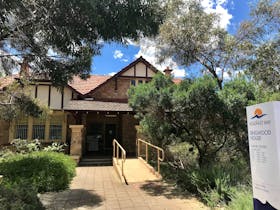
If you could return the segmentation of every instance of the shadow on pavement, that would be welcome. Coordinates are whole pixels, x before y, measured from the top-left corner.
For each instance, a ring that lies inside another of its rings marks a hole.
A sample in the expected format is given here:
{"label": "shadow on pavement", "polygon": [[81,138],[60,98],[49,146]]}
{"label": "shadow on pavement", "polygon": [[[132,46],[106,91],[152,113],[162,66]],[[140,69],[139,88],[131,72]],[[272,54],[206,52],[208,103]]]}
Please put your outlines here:
{"label": "shadow on pavement", "polygon": [[70,189],[72,190],[68,190],[60,192],[52,192],[41,194],[40,193],[39,198],[42,203],[46,209],[73,209],[81,207],[88,208],[96,207],[101,206],[104,199],[93,190],[92,191],[88,190],[80,189]]}
{"label": "shadow on pavement", "polygon": [[176,198],[180,198],[185,199],[193,197],[190,193],[186,192],[183,191],[175,187],[174,184],[159,181],[157,182],[146,182],[140,186],[140,189],[144,190],[146,192],[150,195],[155,196],[164,196],[169,199]]}

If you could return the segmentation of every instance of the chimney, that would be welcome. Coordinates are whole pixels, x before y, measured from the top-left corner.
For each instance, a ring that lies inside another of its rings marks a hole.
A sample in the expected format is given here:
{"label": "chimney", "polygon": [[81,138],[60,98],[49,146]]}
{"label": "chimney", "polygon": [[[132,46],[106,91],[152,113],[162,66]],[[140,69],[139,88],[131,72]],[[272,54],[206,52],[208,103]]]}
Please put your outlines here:
{"label": "chimney", "polygon": [[19,73],[20,77],[28,77],[30,72],[29,71],[29,67],[28,60],[25,56],[23,59],[23,61],[20,65],[20,71]]}
{"label": "chimney", "polygon": [[165,73],[165,76],[169,76],[170,78],[172,70],[172,68],[171,70],[168,66],[163,72]]}

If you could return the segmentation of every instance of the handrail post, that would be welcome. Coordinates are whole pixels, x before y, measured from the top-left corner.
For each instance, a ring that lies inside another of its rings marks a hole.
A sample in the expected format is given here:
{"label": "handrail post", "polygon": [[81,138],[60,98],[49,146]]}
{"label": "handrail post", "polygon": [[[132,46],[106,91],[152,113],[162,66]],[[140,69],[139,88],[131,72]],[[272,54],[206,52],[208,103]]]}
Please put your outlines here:
{"label": "handrail post", "polygon": [[145,158],[147,163],[148,163],[149,157],[149,149],[148,151],[149,146],[157,150],[157,172],[160,173],[160,161],[161,163],[164,159],[164,150],[161,148],[152,144],[141,139],[138,139],[137,145],[138,147],[138,155],[140,158],[140,152],[141,146],[140,148],[141,143],[145,144],[145,150],[146,156]]}
{"label": "handrail post", "polygon": [[115,140],[113,140],[113,159],[115,156]]}
{"label": "handrail post", "polygon": [[[115,138],[113,141],[113,158],[116,159],[116,164],[119,165],[120,165],[119,160],[120,157],[121,159],[121,174],[124,178],[124,166],[126,159],[126,151],[124,149]],[[120,151],[121,149],[121,155],[120,153],[119,149]]]}
{"label": "handrail post", "polygon": [[157,162],[158,168],[157,166],[158,172],[159,174],[160,172],[160,159],[159,154],[160,156],[159,152],[160,153],[159,149],[157,149]]}
{"label": "handrail post", "polygon": [[122,174],[124,177],[124,154],[122,150]]}
{"label": "handrail post", "polygon": [[146,161],[148,164],[148,144],[146,144]]}
{"label": "handrail post", "polygon": [[119,146],[117,146],[117,153],[116,158],[117,156],[116,160],[117,158],[117,164],[119,164],[118,160],[119,158]]}
{"label": "handrail post", "polygon": [[142,143],[138,140],[140,139],[136,140],[138,141],[138,156],[139,158],[141,154],[140,153],[140,143]]}

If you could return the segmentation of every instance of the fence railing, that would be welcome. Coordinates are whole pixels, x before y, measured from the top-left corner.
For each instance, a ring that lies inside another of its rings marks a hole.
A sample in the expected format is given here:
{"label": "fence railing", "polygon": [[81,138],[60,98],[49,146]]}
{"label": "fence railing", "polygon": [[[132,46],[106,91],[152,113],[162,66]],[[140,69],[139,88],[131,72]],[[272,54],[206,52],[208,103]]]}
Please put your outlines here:
{"label": "fence railing", "polygon": [[[121,172],[123,177],[124,175],[124,164],[126,160],[126,151],[124,149],[115,138],[113,141],[113,158],[116,158],[116,162],[119,166],[120,165],[119,160],[120,158],[121,160]],[[120,152],[121,150],[121,154],[120,156]]]}
{"label": "fence railing", "polygon": [[136,143],[137,145],[137,156],[140,157],[141,157],[141,146],[144,145],[145,147],[145,160],[148,164],[149,158],[149,146],[157,151],[157,172],[160,173],[160,161],[161,163],[164,159],[164,150],[161,148],[152,144],[141,139],[137,139]]}

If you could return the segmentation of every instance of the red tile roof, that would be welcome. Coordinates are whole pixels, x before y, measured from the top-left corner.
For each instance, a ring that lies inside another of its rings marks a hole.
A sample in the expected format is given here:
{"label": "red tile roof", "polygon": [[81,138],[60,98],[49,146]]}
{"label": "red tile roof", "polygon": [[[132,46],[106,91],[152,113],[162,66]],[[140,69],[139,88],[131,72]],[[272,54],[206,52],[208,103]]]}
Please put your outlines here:
{"label": "red tile roof", "polygon": [[[82,94],[86,94],[99,86],[109,79],[111,78],[111,76],[97,75],[90,75],[90,77],[88,79],[84,80],[77,76],[74,77],[72,81],[67,84],[78,92]],[[1,78],[0,79],[0,90],[12,83],[14,80],[14,79],[18,77],[18,75],[11,75],[13,76],[9,76]],[[173,81],[175,84],[179,84],[182,80],[183,79],[178,78],[174,78]]]}
{"label": "red tile roof", "polygon": [[12,75],[12,76],[0,77],[0,90],[3,90],[3,88],[13,83],[14,79],[19,77],[17,76],[19,75]]}
{"label": "red tile roof", "polygon": [[172,81],[176,84],[180,84],[182,81],[182,79],[180,78],[173,78]]}
{"label": "red tile roof", "polygon": [[84,80],[77,76],[74,77],[72,81],[67,84],[77,91],[82,94],[86,94],[92,90],[96,88],[103,83],[108,80],[112,76],[94,75],[90,75],[90,77],[85,80]]}

